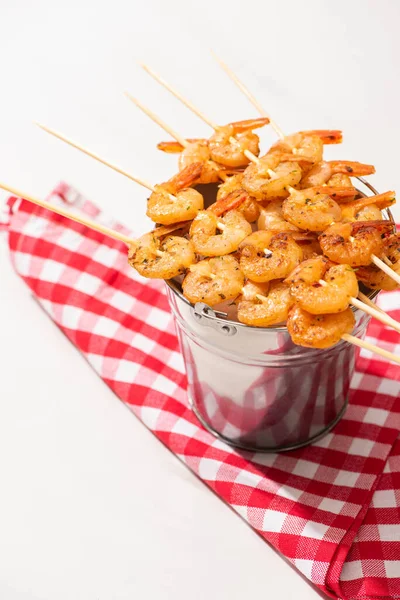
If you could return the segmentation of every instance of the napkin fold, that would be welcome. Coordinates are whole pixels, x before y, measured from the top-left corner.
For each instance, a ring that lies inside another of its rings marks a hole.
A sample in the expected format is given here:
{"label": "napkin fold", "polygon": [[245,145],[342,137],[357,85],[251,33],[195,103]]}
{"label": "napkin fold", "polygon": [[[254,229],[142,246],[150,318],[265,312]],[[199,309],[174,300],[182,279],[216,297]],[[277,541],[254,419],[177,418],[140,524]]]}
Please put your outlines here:
{"label": "napkin fold", "polygon": [[[190,409],[187,400],[184,368],[163,282],[145,280],[128,266],[125,245],[20,199],[10,198],[1,214],[0,224],[8,233],[10,256],[14,268],[55,323],[78,349],[104,381],[144,424],[182,461],[320,590],[336,599],[400,598],[400,368],[362,350],[352,382],[349,406],[343,418],[330,433],[312,446],[281,454],[240,452],[228,446],[203,429]],[[66,204],[112,227],[127,231],[66,184],[61,183],[48,198],[54,204]],[[366,339],[392,352],[400,353],[399,334],[372,320]],[[380,305],[395,318],[400,318],[400,291],[380,295]]]}

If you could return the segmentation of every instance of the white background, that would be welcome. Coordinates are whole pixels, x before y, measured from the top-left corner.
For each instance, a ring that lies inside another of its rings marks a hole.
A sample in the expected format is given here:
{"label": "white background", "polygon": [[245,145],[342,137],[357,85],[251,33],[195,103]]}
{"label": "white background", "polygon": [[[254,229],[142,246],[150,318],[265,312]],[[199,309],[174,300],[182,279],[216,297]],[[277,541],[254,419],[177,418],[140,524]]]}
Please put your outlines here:
{"label": "white background", "polygon": [[[121,95],[127,88],[185,136],[208,136],[210,130],[139,69],[137,60],[147,61],[218,123],[256,116],[255,110],[209,56],[210,46],[232,66],[286,132],[312,128],[342,128],[346,134],[343,146],[328,148],[328,156],[374,163],[378,172],[371,180],[380,191],[399,188],[399,4],[396,0],[354,1],[213,1],[155,0],[106,1],[2,0],[0,4],[0,71],[2,84],[0,102],[0,180],[42,197],[63,178],[140,233],[150,226],[144,216],[146,191],[35,128],[31,120],[40,120],[153,182],[162,181],[176,169],[176,158],[156,152],[156,142],[168,137]],[[1,600],[114,600],[148,598],[183,600],[262,598],[315,599],[319,595],[232,512],[171,455],[112,395],[41,311],[9,267],[4,236],[0,240],[0,596]],[[266,129],[262,144],[273,143],[274,134]]]}

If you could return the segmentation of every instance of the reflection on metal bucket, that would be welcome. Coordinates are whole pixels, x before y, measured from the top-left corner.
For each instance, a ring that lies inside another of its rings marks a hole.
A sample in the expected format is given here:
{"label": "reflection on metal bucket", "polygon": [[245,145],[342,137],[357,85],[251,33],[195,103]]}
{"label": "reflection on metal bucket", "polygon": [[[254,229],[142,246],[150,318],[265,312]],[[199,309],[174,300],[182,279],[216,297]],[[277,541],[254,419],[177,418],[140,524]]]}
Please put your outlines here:
{"label": "reflection on metal bucket", "polygon": [[[208,307],[201,305],[193,308],[182,296],[178,289],[168,286],[168,297],[176,320],[179,338],[188,376],[188,394],[194,411],[204,426],[228,443],[247,450],[262,451],[288,450],[309,443],[330,429],[339,419],[345,408],[357,351],[354,346],[344,342],[325,350],[303,348],[293,344],[285,328],[256,329],[221,319]],[[363,336],[369,319],[365,314],[356,311],[357,325],[353,335]]]}

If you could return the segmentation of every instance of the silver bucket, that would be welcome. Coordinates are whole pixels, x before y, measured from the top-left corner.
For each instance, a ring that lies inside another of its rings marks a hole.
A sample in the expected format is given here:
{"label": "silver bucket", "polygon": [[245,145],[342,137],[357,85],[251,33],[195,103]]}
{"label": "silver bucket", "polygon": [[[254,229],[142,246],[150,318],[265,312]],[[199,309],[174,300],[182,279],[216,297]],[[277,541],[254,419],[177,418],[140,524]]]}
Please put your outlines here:
{"label": "silver bucket", "polygon": [[[202,303],[192,306],[182,295],[180,285],[173,281],[167,281],[167,292],[170,305],[175,319],[188,379],[188,395],[193,411],[206,429],[229,444],[248,451],[274,452],[295,449],[315,441],[331,429],[343,415],[348,401],[348,393],[358,351],[354,345],[342,341],[333,347],[324,350],[300,347],[292,343],[286,327],[266,328],[251,327],[225,319],[223,314]],[[356,325],[352,335],[363,339],[370,318],[362,311],[355,311]],[[372,299],[378,295],[376,290],[368,295]],[[366,183],[373,192],[378,193]]]}
{"label": "silver bucket", "polygon": [[[253,451],[280,451],[293,449],[315,441],[335,425],[342,415],[347,403],[350,381],[353,374],[357,351],[355,346],[343,341],[331,348],[321,350],[299,347],[292,342],[286,328],[254,328],[223,319],[209,307],[203,304],[191,305],[172,284],[167,287],[170,305],[175,319],[188,379],[188,396],[193,410],[202,424],[216,436],[237,447]],[[357,326],[352,334],[360,338],[364,336],[369,318],[364,312],[356,311]]]}

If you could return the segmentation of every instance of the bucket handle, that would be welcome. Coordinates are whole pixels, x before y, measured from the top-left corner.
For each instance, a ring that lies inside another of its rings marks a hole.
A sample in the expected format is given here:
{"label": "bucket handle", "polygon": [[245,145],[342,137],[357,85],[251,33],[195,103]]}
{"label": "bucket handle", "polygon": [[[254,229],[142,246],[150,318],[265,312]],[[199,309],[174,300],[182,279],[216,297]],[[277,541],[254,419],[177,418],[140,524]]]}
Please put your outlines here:
{"label": "bucket handle", "polygon": [[213,328],[218,331],[222,334],[226,336],[234,336],[237,332],[237,328],[233,325],[232,325],[220,320],[221,317],[226,317],[228,314],[220,311],[214,311],[211,307],[204,303],[196,303],[194,307],[194,316],[197,321],[202,324]]}

